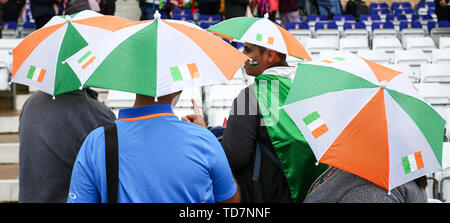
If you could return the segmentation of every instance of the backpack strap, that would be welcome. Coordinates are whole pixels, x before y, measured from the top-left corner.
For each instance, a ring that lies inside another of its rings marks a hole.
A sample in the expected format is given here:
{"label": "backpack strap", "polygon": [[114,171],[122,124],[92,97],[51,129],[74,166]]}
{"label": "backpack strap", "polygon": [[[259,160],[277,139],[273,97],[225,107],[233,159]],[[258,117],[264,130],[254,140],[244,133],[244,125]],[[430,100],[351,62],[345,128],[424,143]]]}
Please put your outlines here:
{"label": "backpack strap", "polygon": [[118,167],[119,163],[118,158],[118,141],[116,124],[113,123],[108,125],[104,126],[105,134],[105,154],[106,166],[107,188],[107,193],[108,199],[107,199],[109,203],[117,203],[118,185]]}
{"label": "backpack strap", "polygon": [[254,166],[252,180],[253,182],[257,182],[259,180],[259,176],[261,165],[261,150],[279,167],[282,172],[283,170],[282,166],[281,164],[277,157],[265,146],[262,142],[256,141],[256,149],[255,153]]}

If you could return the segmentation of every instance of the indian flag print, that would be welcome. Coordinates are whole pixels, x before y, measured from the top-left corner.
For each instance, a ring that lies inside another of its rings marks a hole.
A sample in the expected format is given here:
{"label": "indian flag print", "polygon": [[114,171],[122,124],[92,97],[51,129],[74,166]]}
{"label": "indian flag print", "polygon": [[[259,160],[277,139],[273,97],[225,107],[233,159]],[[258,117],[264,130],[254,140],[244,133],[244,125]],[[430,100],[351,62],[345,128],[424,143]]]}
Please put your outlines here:
{"label": "indian flag print", "polygon": [[263,35],[259,33],[257,33],[256,36],[256,40],[259,42],[265,43],[271,45],[275,44],[274,43],[274,37]]}
{"label": "indian flag print", "polygon": [[420,151],[418,152],[416,152],[407,156],[402,157],[402,163],[404,170],[405,174],[407,174],[416,171],[416,170],[424,168],[424,164],[422,159],[422,155]]}
{"label": "indian flag print", "polygon": [[96,58],[92,53],[93,52],[89,51],[85,53],[78,61],[79,64],[81,65],[82,69],[86,69]]}
{"label": "indian flag print", "polygon": [[303,120],[305,124],[311,132],[314,137],[316,139],[325,133],[328,132],[328,128],[327,126],[321,118],[317,111],[314,111],[314,112],[306,116]]}
{"label": "indian flag print", "polygon": [[199,78],[200,76],[199,71],[196,64],[194,63],[190,63],[190,64],[175,66],[170,68],[170,71],[172,75],[172,77],[175,82],[185,80]]}
{"label": "indian flag print", "polygon": [[30,67],[28,71],[27,77],[28,79],[42,83],[43,79],[45,75],[46,71],[45,69],[34,66],[30,66]]}

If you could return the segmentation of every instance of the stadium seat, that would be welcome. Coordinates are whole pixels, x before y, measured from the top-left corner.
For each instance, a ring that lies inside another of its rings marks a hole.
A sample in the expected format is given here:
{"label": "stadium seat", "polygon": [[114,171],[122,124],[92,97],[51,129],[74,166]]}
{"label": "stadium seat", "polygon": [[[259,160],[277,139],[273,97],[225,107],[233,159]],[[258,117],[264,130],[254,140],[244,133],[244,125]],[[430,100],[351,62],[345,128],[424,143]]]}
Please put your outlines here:
{"label": "stadium seat", "polygon": [[338,30],[342,31],[344,23],[349,22],[355,22],[355,19],[353,15],[334,15],[333,17],[333,21],[337,24],[338,28]]}
{"label": "stadium seat", "polygon": [[434,49],[432,52],[432,62],[433,64],[448,63],[450,64],[450,45],[449,48],[445,49]]}
{"label": "stadium seat", "polygon": [[178,14],[174,14],[172,18],[175,20],[179,20],[191,22],[194,22],[194,18],[192,14],[183,14],[185,15]]}
{"label": "stadium seat", "polygon": [[421,23],[423,27],[427,27],[428,26],[428,22],[433,21],[433,19],[431,15],[413,15],[412,17],[412,21],[417,21],[421,22]]}
{"label": "stadium seat", "polygon": [[340,31],[339,31],[336,23],[334,22],[318,22],[316,23],[315,24],[315,30],[314,37],[319,38],[327,37],[331,37],[339,39],[340,37]]}
{"label": "stadium seat", "polygon": [[0,49],[13,50],[23,39],[24,38],[20,38],[4,39],[2,38],[0,42]]}
{"label": "stadium seat", "polygon": [[23,26],[18,29],[20,30],[18,30],[20,38],[24,38],[25,37],[31,33],[36,30],[35,22],[24,22]]}
{"label": "stadium seat", "polygon": [[207,125],[208,126],[212,127],[217,126],[222,126],[226,118],[227,119],[228,119],[231,108],[232,107],[225,107],[221,108],[211,108],[206,112],[205,113],[206,119],[205,121]]}
{"label": "stadium seat", "polygon": [[408,50],[417,49],[422,51],[426,54],[431,58],[433,49],[436,49],[436,47],[431,37],[410,37],[405,39],[404,49]]}
{"label": "stadium seat", "polygon": [[200,21],[198,25],[203,29],[207,29],[209,27],[214,25],[218,23],[218,21]]}
{"label": "stadium seat", "polygon": [[361,37],[367,40],[368,40],[369,34],[366,28],[366,25],[362,22],[345,22],[343,28],[342,37],[346,38],[347,37]]}
{"label": "stadium seat", "polygon": [[191,99],[194,98],[199,106],[203,106],[202,89],[199,87],[195,88],[184,88],[175,107],[180,108],[193,108],[193,103],[192,105]]}
{"label": "stadium seat", "polygon": [[369,31],[372,31],[371,26],[372,28],[372,22],[381,22],[381,19],[379,15],[368,15],[362,14],[361,16],[360,14],[360,19],[359,21],[364,23],[366,25],[366,29]]}
{"label": "stadium seat", "polygon": [[17,28],[17,22],[13,21],[3,21],[2,38],[18,38],[19,36]]}
{"label": "stadium seat", "polygon": [[222,15],[219,14],[211,15],[200,14],[198,20],[201,21],[206,21],[210,22],[217,21],[222,21]]}
{"label": "stadium seat", "polygon": [[417,14],[420,15],[428,15],[428,9],[431,8],[435,8],[434,3],[435,2],[419,2],[417,5]]}
{"label": "stadium seat", "polygon": [[407,17],[405,16],[407,15],[395,15],[391,14],[386,17],[386,21],[392,22],[393,23],[396,30],[398,31],[400,28],[399,26],[400,22],[404,21],[408,21]]}
{"label": "stadium seat", "polygon": [[410,8],[404,8],[402,9],[394,9],[393,12],[394,15],[405,15],[408,19],[410,22],[412,18],[412,16],[416,14],[414,9]]}
{"label": "stadium seat", "polygon": [[431,21],[432,22],[428,22],[428,30],[429,34],[432,38],[435,43],[436,46],[440,45],[439,43],[439,39],[442,37],[450,37],[450,23],[447,21],[441,21],[437,22]]}
{"label": "stadium seat", "polygon": [[193,15],[193,13],[191,9],[175,9],[172,11],[173,15]]}
{"label": "stadium seat", "polygon": [[439,49],[450,49],[450,37],[441,37],[439,40]]}
{"label": "stadium seat", "polygon": [[[328,16],[314,15],[308,15],[307,18],[308,25],[312,28],[311,29],[314,29],[316,21],[317,22],[325,22],[329,21]],[[310,30],[312,31],[314,30]]]}
{"label": "stadium seat", "polygon": [[286,28],[290,33],[298,38],[298,39],[303,38],[310,38],[312,37],[312,33],[310,29],[310,27],[307,22],[289,22],[288,24],[287,22]]}
{"label": "stadium seat", "polygon": [[371,8],[369,9],[382,9],[384,8],[389,9],[389,5],[387,3],[383,2],[379,3],[380,2],[371,2],[369,7]]}
{"label": "stadium seat", "polygon": [[8,91],[9,89],[9,83],[10,63],[9,52],[6,50],[0,50],[0,91]]}
{"label": "stadium seat", "polygon": [[407,38],[416,37],[424,37],[426,34],[425,30],[423,29],[422,25],[419,21],[409,22],[402,21],[401,23],[400,21],[400,31],[399,33],[403,48],[407,49],[406,48],[406,40]]}
{"label": "stadium seat", "polygon": [[388,54],[383,50],[358,50],[357,53],[360,56],[371,61],[381,64],[385,65],[392,64],[394,60],[393,54]]}
{"label": "stadium seat", "polygon": [[397,34],[395,30],[394,24],[391,22],[373,22],[372,25],[372,38],[374,39],[377,37],[397,37]]}
{"label": "stadium seat", "polygon": [[399,40],[395,37],[386,37],[388,38],[382,37],[374,37],[372,41],[372,50],[383,50],[387,53],[393,54],[395,50],[400,49],[402,49],[402,46]]}
{"label": "stadium seat", "polygon": [[369,48],[368,44],[368,40],[367,38],[355,37],[347,37],[345,38],[341,38],[340,41],[339,46],[341,51],[349,51],[353,53],[355,53],[359,50],[368,50]]}
{"label": "stadium seat", "polygon": [[206,110],[207,110],[213,107],[231,107],[234,99],[237,97],[241,90],[245,88],[247,86],[245,85],[216,85],[212,86],[208,86],[204,87],[205,95],[205,100],[204,105]]}
{"label": "stadium seat", "polygon": [[376,15],[380,16],[381,20],[383,21],[385,20],[387,15],[391,14],[391,11],[387,8],[383,8],[381,9],[371,9],[370,12],[371,15]]}
{"label": "stadium seat", "polygon": [[422,64],[421,67],[421,82],[426,83],[440,82],[441,83],[449,83],[450,85],[450,63],[447,63],[443,64]]}
{"label": "stadium seat", "polygon": [[431,62],[431,57],[430,57],[421,51],[419,50],[396,50],[394,53],[394,64],[406,64],[410,66],[413,70],[415,75],[420,77],[421,73],[420,67],[422,64],[426,64]]}
{"label": "stadium seat", "polygon": [[236,73],[233,77],[229,82],[229,84],[236,85],[246,85],[247,75],[246,75],[243,67],[241,67]]}
{"label": "stadium seat", "polygon": [[412,7],[411,3],[407,2],[393,2],[392,5],[392,10],[401,9],[412,9]]}
{"label": "stadium seat", "polygon": [[[415,86],[419,92],[427,101],[429,103],[430,103],[434,108],[439,107],[435,105],[448,105],[450,104],[450,100],[449,89],[448,89],[441,84],[439,83],[416,83]],[[440,110],[437,109],[440,115],[441,114],[443,118],[445,113],[446,108],[444,111]]]}
{"label": "stadium seat", "polygon": [[328,50],[338,50],[339,48],[339,39],[335,38],[327,37],[329,38],[323,37],[325,38],[306,38],[301,41],[305,48],[310,53],[313,58],[318,55],[319,55],[321,51]]}
{"label": "stadium seat", "polygon": [[407,75],[411,82],[415,83],[419,83],[420,81],[420,76],[416,76],[416,75],[413,70],[409,65],[405,64],[388,64],[386,66],[394,70],[400,71]]}

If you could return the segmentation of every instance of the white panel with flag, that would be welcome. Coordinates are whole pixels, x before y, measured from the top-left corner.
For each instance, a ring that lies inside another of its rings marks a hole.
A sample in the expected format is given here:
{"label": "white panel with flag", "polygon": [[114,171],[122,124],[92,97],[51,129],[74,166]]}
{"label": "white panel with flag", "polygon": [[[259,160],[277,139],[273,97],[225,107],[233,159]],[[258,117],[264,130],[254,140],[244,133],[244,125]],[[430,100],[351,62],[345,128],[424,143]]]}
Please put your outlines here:
{"label": "white panel with flag", "polygon": [[260,19],[252,24],[245,34],[242,36],[240,40],[275,50],[282,53],[287,54],[286,43],[285,45],[284,39],[279,30],[271,20],[267,19]]}

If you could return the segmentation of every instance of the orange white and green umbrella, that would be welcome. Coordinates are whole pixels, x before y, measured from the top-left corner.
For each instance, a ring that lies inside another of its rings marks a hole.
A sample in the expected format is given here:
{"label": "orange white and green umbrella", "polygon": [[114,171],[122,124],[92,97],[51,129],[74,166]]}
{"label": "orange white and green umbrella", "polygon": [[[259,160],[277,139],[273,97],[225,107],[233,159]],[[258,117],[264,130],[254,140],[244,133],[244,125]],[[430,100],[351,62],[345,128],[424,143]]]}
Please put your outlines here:
{"label": "orange white and green umbrella", "polygon": [[186,87],[194,87],[206,85],[225,83],[230,80],[248,58],[236,49],[219,38],[191,23],[173,20],[162,20],[155,14],[155,20],[140,21],[130,24],[125,27],[98,40],[84,48],[72,56],[66,61],[79,77],[84,85],[93,87],[124,91],[154,97],[163,96],[181,90]]}
{"label": "orange white and green umbrella", "polygon": [[35,31],[26,37],[13,51],[13,61],[12,82],[19,83],[26,85],[35,87],[51,95],[56,95],[76,90],[81,86],[80,81],[67,64],[62,64],[63,61],[90,43],[95,39],[100,37],[115,30],[131,21],[123,18],[112,16],[106,16],[90,10],[86,10],[76,14],[63,16],[55,16],[43,27]]}
{"label": "orange white and green umbrella", "polygon": [[238,17],[226,20],[209,27],[207,30],[219,36],[232,41],[245,42],[275,50],[282,53],[302,59],[310,61],[311,57],[300,42],[288,31],[282,27],[268,19],[268,14],[264,18],[250,17]]}
{"label": "orange white and green umbrella", "polygon": [[290,92],[283,107],[301,131],[310,145],[318,161],[344,170],[364,178],[389,191],[398,186],[422,176],[441,170],[444,127],[445,121],[422,97],[405,74],[388,68],[352,54],[343,53],[331,58],[299,64],[297,72]]}

